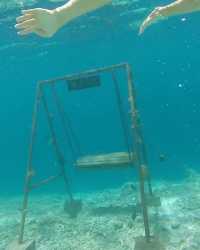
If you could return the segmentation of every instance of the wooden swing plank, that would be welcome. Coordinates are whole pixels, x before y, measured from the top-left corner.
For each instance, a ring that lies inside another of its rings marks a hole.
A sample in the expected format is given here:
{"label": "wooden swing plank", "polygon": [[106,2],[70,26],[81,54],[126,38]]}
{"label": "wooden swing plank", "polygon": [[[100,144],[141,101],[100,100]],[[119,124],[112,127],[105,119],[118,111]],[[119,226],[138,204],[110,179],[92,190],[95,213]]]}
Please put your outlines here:
{"label": "wooden swing plank", "polygon": [[82,157],[77,160],[75,165],[79,168],[100,168],[119,167],[117,168],[124,167],[128,167],[134,164],[134,158],[132,153],[130,154],[127,152],[116,152],[114,153],[105,154],[97,155],[91,155]]}

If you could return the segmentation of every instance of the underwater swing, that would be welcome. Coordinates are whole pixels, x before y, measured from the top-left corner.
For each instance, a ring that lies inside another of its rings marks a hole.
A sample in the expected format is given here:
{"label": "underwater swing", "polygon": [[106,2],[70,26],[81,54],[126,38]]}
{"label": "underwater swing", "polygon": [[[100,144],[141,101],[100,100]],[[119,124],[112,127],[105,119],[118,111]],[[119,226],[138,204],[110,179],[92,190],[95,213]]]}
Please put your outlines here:
{"label": "underwater swing", "polygon": [[[56,110],[59,116],[64,133],[63,140],[65,140],[71,152],[74,166],[79,169],[96,169],[119,168],[136,167],[139,174],[140,200],[140,206],[143,218],[145,237],[136,238],[135,250],[163,250],[165,249],[160,240],[151,236],[148,210],[148,206],[153,205],[158,206],[159,202],[159,198],[153,195],[144,142],[138,112],[136,105],[135,91],[133,82],[132,73],[130,65],[125,63],[92,70],[81,73],[39,82],[38,84],[33,116],[31,137],[25,185],[24,197],[19,238],[8,247],[9,250],[36,250],[35,241],[24,242],[24,236],[25,222],[27,213],[29,194],[33,189],[38,188],[62,177],[66,186],[66,191],[69,197],[65,204],[65,211],[72,217],[76,217],[81,212],[82,206],[82,202],[75,199],[70,188],[69,179],[65,168],[66,162],[65,155],[62,151],[57,136],[52,115],[50,111],[49,104],[45,95],[44,87],[49,87],[55,104]],[[68,115],[65,113],[62,102],[60,100],[55,86],[62,82],[64,82],[68,92],[73,91],[78,91],[83,89],[101,87],[101,74],[110,73],[113,84],[123,133],[124,140],[127,151],[98,154],[92,154],[86,155],[82,153],[78,140]],[[59,174],[55,175],[43,180],[35,184],[31,183],[35,173],[33,165],[33,148],[35,143],[35,139],[37,135],[36,130],[38,119],[38,113],[41,104],[45,112],[53,146],[59,168]],[[127,83],[130,124],[127,124],[122,106],[122,100],[119,88],[118,80],[115,73],[119,70],[123,70],[125,72]],[[129,133],[129,125],[131,133]]]}

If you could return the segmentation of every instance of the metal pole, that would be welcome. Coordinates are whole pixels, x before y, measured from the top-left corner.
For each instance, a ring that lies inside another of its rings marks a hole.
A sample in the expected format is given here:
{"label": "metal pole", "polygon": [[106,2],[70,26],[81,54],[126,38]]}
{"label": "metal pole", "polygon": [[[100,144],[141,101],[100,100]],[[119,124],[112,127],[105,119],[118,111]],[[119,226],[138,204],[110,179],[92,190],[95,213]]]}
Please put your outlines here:
{"label": "metal pole", "polygon": [[95,74],[98,74],[113,71],[111,70],[123,69],[128,64],[124,63],[121,63],[121,64],[109,66],[110,67],[104,67],[97,69],[86,71],[81,73],[68,75],[63,77],[54,78],[54,79],[40,81],[41,84],[46,84],[46,83],[50,84],[54,84],[54,82],[64,81],[76,79],[84,77],[91,76]]}
{"label": "metal pole", "polygon": [[119,109],[119,113],[122,126],[123,134],[125,145],[126,149],[127,148],[129,156],[129,160],[131,160],[132,157],[131,152],[129,140],[128,129],[126,121],[126,119],[125,115],[123,111],[123,106],[121,98],[120,91],[118,84],[117,79],[113,70],[112,75],[112,79],[114,84],[116,96],[118,108]]}
{"label": "metal pole", "polygon": [[35,102],[32,120],[32,127],[31,138],[30,143],[28,160],[26,177],[25,182],[24,199],[23,201],[21,222],[20,229],[19,238],[18,240],[19,244],[22,244],[23,240],[25,223],[27,211],[29,194],[30,190],[31,180],[34,174],[34,170],[32,166],[33,151],[33,147],[35,139],[36,134],[37,118],[38,110],[40,102],[41,97],[40,84],[38,84],[37,89]]}
{"label": "metal pole", "polygon": [[64,159],[59,148],[57,141],[56,136],[53,125],[52,120],[48,107],[45,96],[44,95],[44,91],[41,90],[42,94],[41,98],[43,103],[44,108],[47,116],[47,119],[50,131],[52,138],[53,143],[56,155],[58,162],[61,168],[61,169],[65,184],[66,184],[66,190],[69,196],[71,202],[72,200],[73,202],[73,198],[72,193],[70,189],[69,181],[68,181],[65,169],[64,163]]}
{"label": "metal pole", "polygon": [[68,118],[66,118],[66,116],[65,112],[63,108],[63,106],[60,101],[55,88],[55,84],[52,84],[51,87],[52,93],[57,110],[61,119],[62,126],[64,131],[65,138],[71,150],[73,159],[75,161],[77,157],[76,157],[78,153],[80,156],[80,148],[77,144],[77,140],[73,140],[74,142],[76,141],[76,150],[74,149],[74,145],[70,136],[70,133],[68,131],[69,128],[71,131],[71,135],[73,135],[73,139],[75,139],[74,134],[70,125],[70,122]]}
{"label": "metal pole", "polygon": [[138,133],[139,120],[136,107],[136,103],[134,98],[134,94],[133,83],[131,68],[128,64],[126,68],[127,69],[128,79],[128,97],[130,105],[131,110],[132,130],[133,138],[135,142],[135,148],[137,156],[136,155],[137,161],[137,165],[139,173],[140,181],[140,192],[142,209],[144,224],[146,241],[147,240],[149,243],[150,239],[150,229],[148,211],[145,193],[145,183],[143,169],[144,164],[143,163],[144,159],[143,158],[143,152],[141,152],[141,146],[142,138],[140,137],[140,133]]}
{"label": "metal pole", "polygon": [[[141,129],[140,121],[138,116],[137,114],[136,103],[135,105],[134,103],[136,112],[135,119],[135,129],[138,136],[138,143],[140,150],[142,164],[146,169],[147,173],[145,178],[147,182],[149,194],[152,196],[153,196],[153,193],[151,183],[151,179],[149,169],[147,170],[148,164],[146,152],[146,148],[145,148],[143,135]],[[133,100],[135,100],[136,99],[134,93],[135,92],[133,88],[132,89]]]}
{"label": "metal pole", "polygon": [[[141,156],[142,163],[147,169],[148,165],[146,149],[144,144],[144,140],[143,135],[141,129],[140,120],[137,114],[137,112],[136,103],[134,103],[135,108],[136,112],[136,117],[135,122],[136,124],[135,129],[137,132],[139,144]],[[149,169],[148,168],[148,172],[146,176],[147,183],[148,187],[148,191],[151,197],[153,194],[151,182],[151,177]],[[136,99],[135,94],[134,86],[132,84],[132,90],[133,100],[135,100]],[[131,67],[128,65],[127,63],[127,67]],[[132,79],[132,76],[131,77]]]}

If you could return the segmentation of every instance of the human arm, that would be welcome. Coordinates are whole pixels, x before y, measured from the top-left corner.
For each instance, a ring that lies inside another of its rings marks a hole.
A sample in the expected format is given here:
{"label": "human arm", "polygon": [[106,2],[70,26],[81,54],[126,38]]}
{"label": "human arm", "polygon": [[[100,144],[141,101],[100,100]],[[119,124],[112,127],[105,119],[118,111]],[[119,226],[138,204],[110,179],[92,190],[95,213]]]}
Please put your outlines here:
{"label": "human arm", "polygon": [[156,7],[151,13],[145,20],[142,24],[140,28],[140,34],[143,33],[146,28],[152,24],[160,19],[166,18],[172,16],[177,15],[194,12],[200,10],[200,0],[178,0],[168,5],[163,6],[159,7]]}
{"label": "human arm", "polygon": [[80,16],[99,8],[109,3],[113,0],[70,0],[64,5],[53,10],[43,9],[39,8],[21,11],[23,15],[17,18],[17,24],[14,26],[19,30],[18,35],[26,35],[31,33],[35,33],[40,36],[45,37],[50,37],[54,35],[60,28],[74,19]]}

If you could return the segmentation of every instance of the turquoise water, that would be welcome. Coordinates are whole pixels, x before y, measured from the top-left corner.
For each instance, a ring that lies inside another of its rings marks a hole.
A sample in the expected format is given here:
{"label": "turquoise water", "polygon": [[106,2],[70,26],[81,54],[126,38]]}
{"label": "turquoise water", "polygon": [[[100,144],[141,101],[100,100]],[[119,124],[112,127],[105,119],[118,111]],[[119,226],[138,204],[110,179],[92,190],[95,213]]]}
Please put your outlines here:
{"label": "turquoise water", "polygon": [[[151,8],[160,3],[156,1],[149,6],[145,1],[129,1],[120,4],[116,2],[114,7],[109,6],[88,15],[80,18],[64,28],[52,39],[41,39],[35,36],[23,37],[18,37],[14,28],[15,18],[21,13],[18,6],[12,7],[11,0],[5,9],[2,3],[0,54],[1,65],[0,69],[2,87],[1,96],[1,170],[1,182],[2,190],[21,191],[26,164],[31,124],[31,118],[37,81],[99,67],[125,62],[131,63],[133,71],[137,94],[137,100],[143,124],[143,129],[148,150],[148,155],[153,176],[157,178],[173,179],[182,178],[186,169],[190,167],[198,169],[200,144],[199,127],[199,96],[198,53],[200,32],[196,25],[199,19],[199,14],[186,15],[172,18],[167,21],[157,24],[148,29],[142,37],[137,36],[138,23],[142,21]],[[35,7],[39,6],[54,7],[58,5],[51,3],[44,2],[33,5]],[[159,154],[166,154],[166,162],[160,162]],[[122,175],[122,179],[130,178]],[[90,187],[91,182],[89,177],[88,183]],[[112,183],[108,177],[109,183],[112,187]]]}
{"label": "turquoise water", "polygon": [[[39,81],[101,67],[126,62],[131,65],[137,94],[137,102],[141,120],[152,178],[156,181],[168,181],[172,183],[183,181],[189,168],[199,172],[200,138],[200,108],[199,97],[200,93],[199,56],[199,45],[200,31],[198,26],[199,20],[199,13],[175,17],[152,26],[142,36],[138,36],[138,27],[153,7],[164,3],[161,1],[131,1],[115,1],[113,6],[108,6],[77,19],[57,33],[52,39],[42,39],[35,36],[21,37],[17,36],[15,28],[15,19],[23,8],[36,7],[54,8],[63,2],[56,3],[45,1],[23,1],[19,4],[11,0],[0,3],[0,80],[1,84],[0,99],[0,111],[1,115],[0,130],[0,159],[1,173],[0,177],[1,197],[6,194],[11,197],[15,194],[21,195],[23,190],[25,173],[27,164],[31,130],[32,114],[37,83]],[[72,120],[84,153],[110,152],[124,150],[124,144],[119,123],[119,118],[115,104],[112,87],[102,86],[98,89],[90,90],[76,94],[66,95],[65,104]],[[125,183],[136,179],[136,172],[131,170],[124,171],[118,170],[80,172],[74,169],[71,164],[67,164],[67,170],[73,192],[80,192],[100,190],[107,188],[118,188]],[[57,172],[58,167],[52,154],[51,142],[45,119],[40,117],[37,147],[35,151],[35,166],[38,179],[48,176]],[[62,182],[58,181],[46,188],[37,190],[39,194],[45,190],[49,196],[53,191],[61,194],[65,191]],[[122,78],[123,83],[120,88],[125,105],[125,112],[127,107],[126,85]],[[164,154],[164,162],[159,156]],[[60,247],[52,249],[65,249]]]}

